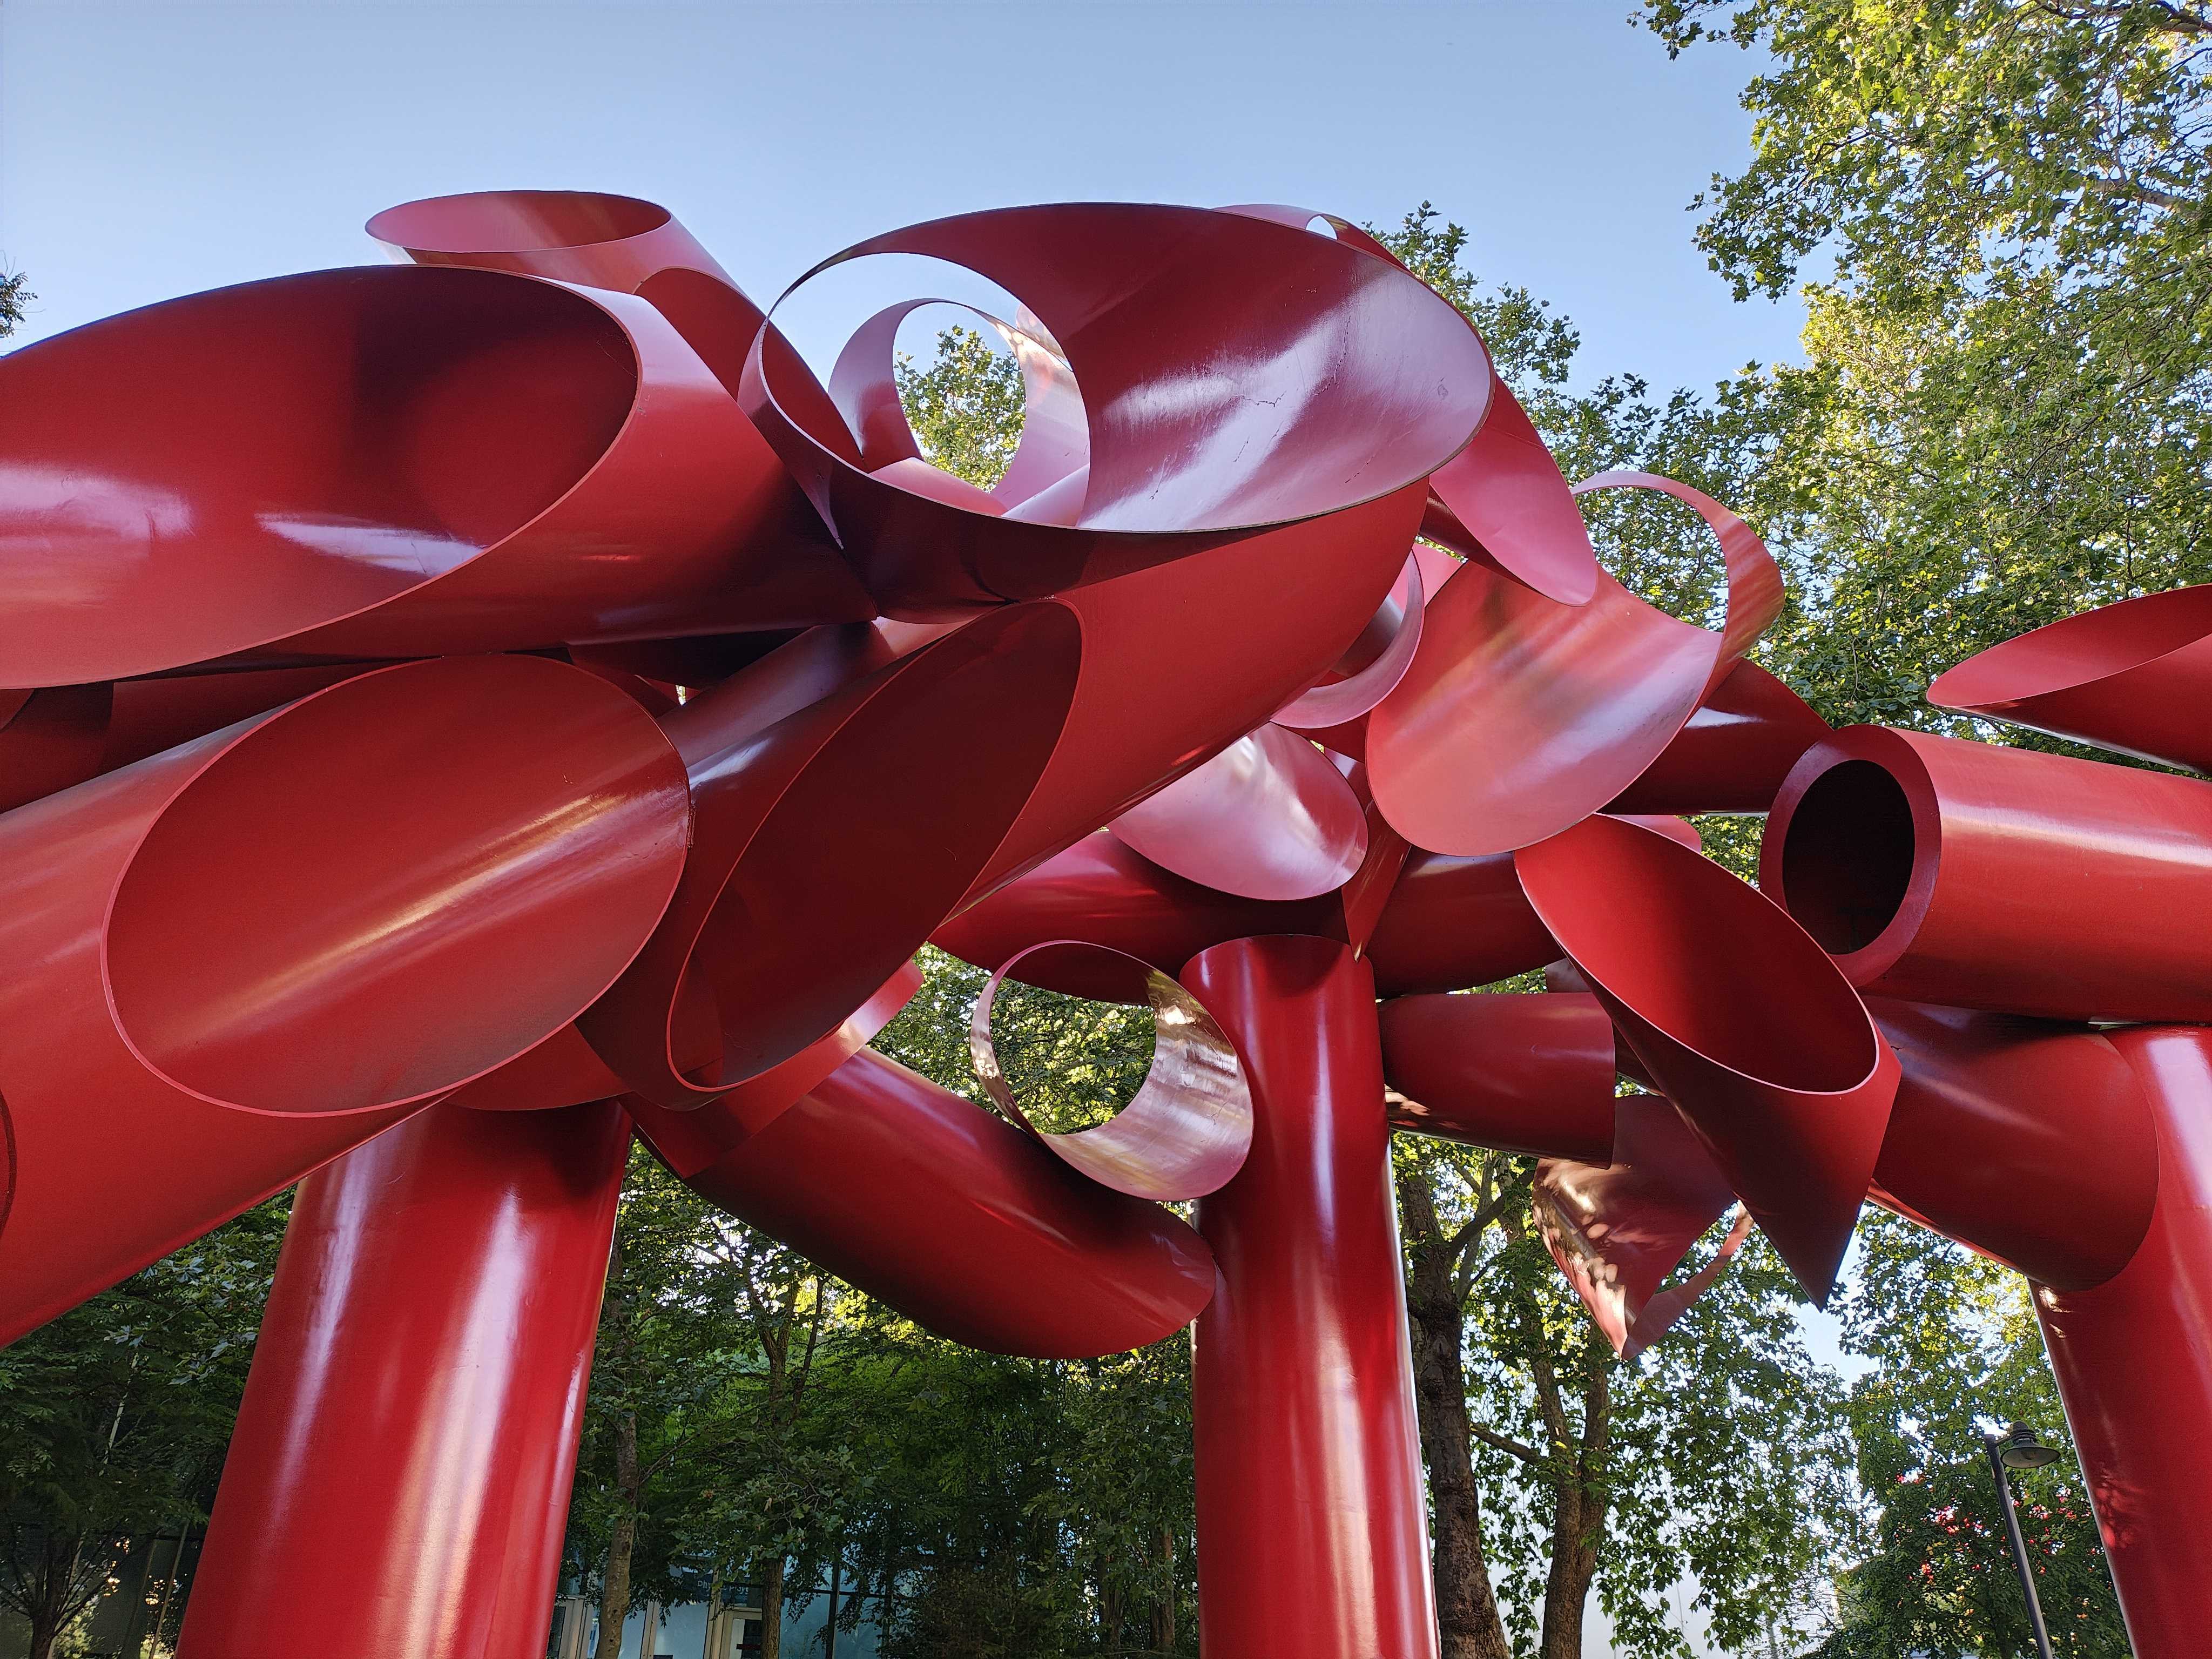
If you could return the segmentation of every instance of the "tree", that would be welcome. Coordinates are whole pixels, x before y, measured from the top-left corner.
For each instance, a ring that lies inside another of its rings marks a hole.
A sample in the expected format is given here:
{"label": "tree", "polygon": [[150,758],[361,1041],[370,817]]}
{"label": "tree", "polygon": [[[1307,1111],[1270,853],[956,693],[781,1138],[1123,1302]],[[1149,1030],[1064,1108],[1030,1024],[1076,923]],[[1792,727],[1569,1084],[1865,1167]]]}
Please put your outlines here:
{"label": "tree", "polygon": [[980,332],[956,325],[938,334],[936,359],[927,368],[917,368],[909,354],[899,353],[894,369],[895,382],[908,422],[926,460],[984,489],[996,484],[1011,464],[1023,430],[1024,389],[1020,370],[1011,356],[994,351]]}
{"label": "tree", "polygon": [[27,288],[25,277],[21,272],[9,273],[0,272],[0,338],[4,338],[26,319],[27,304],[39,297]]}
{"label": "tree", "polygon": [[274,1199],[0,1350],[0,1604],[24,1617],[31,1630],[30,1659],[49,1659],[58,1640],[117,1584],[131,1551],[160,1532],[204,1524],[211,1504],[289,1212],[289,1194]]}

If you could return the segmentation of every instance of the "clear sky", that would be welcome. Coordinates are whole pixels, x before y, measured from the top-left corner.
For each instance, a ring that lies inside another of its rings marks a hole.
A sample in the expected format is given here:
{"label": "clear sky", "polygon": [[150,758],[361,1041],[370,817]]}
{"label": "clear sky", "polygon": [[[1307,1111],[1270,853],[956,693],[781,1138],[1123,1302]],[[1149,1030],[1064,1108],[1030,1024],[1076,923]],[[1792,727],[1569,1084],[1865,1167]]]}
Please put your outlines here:
{"label": "clear sky", "polygon": [[[1626,21],[1632,0],[1462,0],[1454,5],[1027,3],[499,3],[419,5],[341,0],[222,5],[0,0],[0,252],[40,295],[23,341],[156,299],[264,275],[380,258],[359,227],[378,208],[420,195],[495,186],[583,186],[647,197],[669,204],[763,303],[820,258],[877,231],[974,207],[1044,200],[1284,201],[1388,224],[1425,198],[1469,228],[1478,270],[1529,286],[1576,320],[1586,342],[1578,379],[1623,369],[1701,388],[1746,362],[1795,355],[1797,307],[1735,303],[1691,244],[1687,203],[1715,171],[1741,165],[1750,126],[1736,100],[1753,61],[1727,46],[1669,60],[1655,38]],[[810,356],[835,347],[797,331]]]}

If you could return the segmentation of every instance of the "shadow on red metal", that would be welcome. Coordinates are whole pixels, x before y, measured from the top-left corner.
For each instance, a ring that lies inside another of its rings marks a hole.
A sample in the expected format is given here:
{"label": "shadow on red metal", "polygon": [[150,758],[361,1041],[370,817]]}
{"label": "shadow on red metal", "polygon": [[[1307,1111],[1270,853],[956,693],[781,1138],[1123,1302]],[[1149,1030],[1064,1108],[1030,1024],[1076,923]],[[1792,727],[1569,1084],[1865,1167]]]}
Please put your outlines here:
{"label": "shadow on red metal", "polygon": [[1928,734],[1862,725],[1836,732],[1799,761],[1774,804],[1761,850],[1761,885],[1827,950],[1852,983],[1887,996],[2066,1019],[2212,1021],[2212,973],[2207,973],[2204,940],[2212,935],[2212,782]]}
{"label": "shadow on red metal", "polygon": [[2102,1034],[2010,1016],[1870,999],[1869,1009],[1898,1055],[1903,1073],[1869,1196],[2057,1290],[2082,1290],[2109,1279],[2128,1264],[2149,1225],[2159,1180],[2156,1137],[2148,1102],[2133,1070]]}
{"label": "shadow on red metal", "polygon": [[[1236,1174],[1249,1150],[1253,1131],[1253,1103],[1234,1048],[1214,1018],[1176,981],[1139,958],[1086,943],[1062,940],[1034,946],[999,967],[978,997],[970,1022],[969,1046],[975,1074],[1000,1110],[1072,1168],[1111,1189],[1158,1202],[1185,1201],[1215,1191]],[[1056,1133],[1041,1130],[1025,1112],[1001,1067],[991,1032],[991,1018],[1000,988],[1017,963],[1049,956],[1083,958],[1080,968],[1058,969],[1058,974],[1115,980],[1114,1002],[1150,1002],[1155,1018],[1154,1050],[1146,1077],[1135,1095],[1108,1120],[1079,1131]]]}
{"label": "shadow on red metal", "polygon": [[1832,729],[1782,681],[1748,659],[1741,661],[1712,690],[1675,738],[1644,772],[1606,808],[1609,813],[1765,813],[1798,759]]}
{"label": "shadow on red metal", "polygon": [[1535,1217],[1552,1256],[1620,1358],[1630,1359],[1653,1345],[1725,1268],[1748,1235],[1753,1218],[1742,1212],[1714,1255],[1682,1282],[1662,1291],[1660,1285],[1733,1202],[1729,1184],[1673,1104],[1662,1097],[1632,1094],[1614,1102],[1615,1124],[1609,1163],[1547,1158],[1538,1166],[1533,1194]]}
{"label": "shadow on red metal", "polygon": [[1735,1189],[1815,1302],[1826,1302],[1874,1169],[1899,1077],[1898,1061],[1849,984],[1809,936],[1758,890],[1665,836],[1602,816],[1515,855],[1531,904],[1596,994],[1653,1079],[1680,1108]]}
{"label": "shadow on red metal", "polygon": [[[442,659],[378,671],[0,817],[0,1091],[8,1100],[16,1192],[0,1239],[0,1340],[10,1340],[559,1030],[615,978],[658,922],[683,866],[685,815],[681,763],[652,720],[612,687],[564,664],[519,657]],[[87,1169],[133,1195],[124,1207],[84,1203]]]}
{"label": "shadow on red metal", "polygon": [[1186,1326],[1214,1294],[1213,1260],[1202,1238],[1168,1211],[1086,1181],[1009,1123],[866,1048],[740,1149],[688,1178],[700,1194],[939,1334],[985,1351],[1048,1358],[1092,1358],[1152,1343]]}
{"label": "shadow on red metal", "polygon": [[1382,1004],[1378,1019],[1391,1127],[1474,1145],[1603,1166],[1611,1159],[1614,1137],[1615,1034],[1610,1018],[1593,994],[1533,994],[1407,995]]}
{"label": "shadow on red metal", "polygon": [[2212,772],[2212,730],[2203,714],[2212,696],[2212,585],[2174,589],[2107,605],[2044,626],[1984,650],[1937,678],[1926,693],[1929,702],[2199,772]]}
{"label": "shadow on red metal", "polygon": [[1344,944],[1311,938],[1279,936],[1222,944],[1193,960],[1183,979],[1234,1039],[1253,1092],[1256,1127],[1251,1154],[1236,1179],[1200,1204],[1200,1224],[1218,1262],[1219,1290],[1199,1322],[1193,1358],[1201,1647],[1212,1659],[1432,1659],[1438,1650],[1406,1310],[1370,972]]}
{"label": "shadow on red metal", "polygon": [[179,1643],[186,1659],[380,1659],[397,1655],[541,1656],[546,1649],[590,1364],[630,1133],[619,1108],[603,1102],[515,1119],[437,1106],[342,1157],[302,1182],[291,1216]]}

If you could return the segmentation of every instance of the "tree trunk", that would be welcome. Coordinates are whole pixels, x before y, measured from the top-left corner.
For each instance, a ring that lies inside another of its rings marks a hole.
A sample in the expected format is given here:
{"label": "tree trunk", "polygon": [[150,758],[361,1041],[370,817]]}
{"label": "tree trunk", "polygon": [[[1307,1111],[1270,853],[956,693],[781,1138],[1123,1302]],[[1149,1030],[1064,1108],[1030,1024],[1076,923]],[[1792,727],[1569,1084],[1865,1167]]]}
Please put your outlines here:
{"label": "tree trunk", "polygon": [[1121,1585],[1114,1581],[1108,1559],[1103,1554],[1094,1559],[1094,1570],[1098,1585],[1101,1647],[1104,1652],[1118,1652],[1121,1647],[1124,1615]]}
{"label": "tree trunk", "polygon": [[1175,1535],[1170,1527],[1164,1524],[1159,1530],[1158,1559],[1163,1568],[1161,1592],[1152,1607],[1150,1644],[1158,1653],[1171,1652],[1176,1638],[1175,1563]]}
{"label": "tree trunk", "polygon": [[593,1659],[618,1659],[630,1601],[631,1558],[636,1534],[640,1497],[637,1428],[634,1413],[623,1413],[616,1423],[616,1483],[621,1503],[611,1530],[604,1573],[599,1634]]}
{"label": "tree trunk", "polygon": [[1540,1659],[1581,1659],[1586,1603],[1607,1522],[1609,1501],[1606,1462],[1609,1448],[1609,1393],[1607,1359],[1593,1358],[1583,1391],[1582,1437],[1570,1472],[1556,1486],[1552,1557],[1547,1579]]}
{"label": "tree trunk", "polygon": [[780,1659],[786,1568],[786,1559],[779,1554],[768,1564],[763,1580],[761,1659]]}
{"label": "tree trunk", "polygon": [[1455,1280],[1459,1251],[1449,1243],[1437,1218],[1430,1175],[1419,1170],[1405,1172],[1400,1182],[1401,1208],[1413,1256],[1407,1289],[1418,1421],[1432,1499],[1433,1569],[1443,1659],[1512,1659],[1483,1554],[1479,1497],[1473,1466],[1463,1356],[1463,1311]]}
{"label": "tree trunk", "polygon": [[72,1620],[70,1607],[82,1542],[82,1537],[63,1540],[48,1533],[42,1535],[40,1546],[42,1558],[41,1598],[31,1613],[28,1659],[52,1659],[53,1645]]}

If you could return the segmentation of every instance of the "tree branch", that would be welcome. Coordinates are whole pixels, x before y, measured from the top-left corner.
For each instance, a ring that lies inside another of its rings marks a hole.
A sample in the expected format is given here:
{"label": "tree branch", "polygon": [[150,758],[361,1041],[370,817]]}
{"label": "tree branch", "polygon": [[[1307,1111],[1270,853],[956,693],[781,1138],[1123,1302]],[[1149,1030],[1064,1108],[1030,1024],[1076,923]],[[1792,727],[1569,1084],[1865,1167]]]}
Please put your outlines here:
{"label": "tree branch", "polygon": [[1529,1464],[1541,1466],[1548,1461],[1544,1455],[1522,1443],[1495,1432],[1484,1425],[1471,1424],[1468,1431],[1476,1438],[1498,1449],[1504,1451]]}

